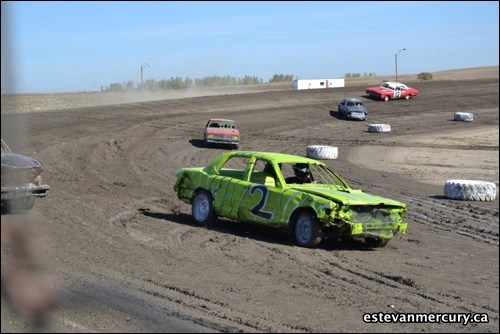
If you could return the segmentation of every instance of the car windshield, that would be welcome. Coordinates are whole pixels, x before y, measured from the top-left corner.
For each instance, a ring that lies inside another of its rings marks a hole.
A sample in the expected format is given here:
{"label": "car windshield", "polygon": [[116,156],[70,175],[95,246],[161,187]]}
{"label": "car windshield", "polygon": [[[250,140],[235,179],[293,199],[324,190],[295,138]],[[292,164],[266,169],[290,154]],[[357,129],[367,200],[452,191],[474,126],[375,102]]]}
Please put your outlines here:
{"label": "car windshield", "polygon": [[209,125],[209,127],[214,128],[230,128],[234,129],[235,127],[235,126],[234,122],[226,121],[217,121],[219,122],[214,122]]}
{"label": "car windshield", "polygon": [[321,165],[317,165],[311,164],[310,167],[311,173],[316,183],[332,185],[338,186],[344,189],[348,187],[347,183],[338,176],[330,171],[330,170]]}
{"label": "car windshield", "polygon": [[345,104],[348,106],[355,106],[356,105],[355,102],[349,101]]}
{"label": "car windshield", "polygon": [[[319,164],[312,164],[302,163],[280,163],[281,172],[287,184],[293,184],[297,183],[304,184],[310,183],[328,185],[343,189],[349,189],[349,186],[346,181],[323,165]],[[300,171],[304,170],[302,177],[297,178],[297,168],[298,166]]]}
{"label": "car windshield", "polygon": [[225,128],[235,128],[234,122],[221,122],[219,123],[220,127]]}

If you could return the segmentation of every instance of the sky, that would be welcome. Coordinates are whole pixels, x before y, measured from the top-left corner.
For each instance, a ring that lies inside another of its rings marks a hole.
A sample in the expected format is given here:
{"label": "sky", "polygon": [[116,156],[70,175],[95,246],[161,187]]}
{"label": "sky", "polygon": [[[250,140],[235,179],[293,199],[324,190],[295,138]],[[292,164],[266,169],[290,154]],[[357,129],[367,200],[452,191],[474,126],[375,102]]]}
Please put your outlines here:
{"label": "sky", "polygon": [[141,67],[144,81],[152,79],[157,81],[176,77],[196,79],[210,76],[257,77],[267,82],[276,74],[292,75],[299,79],[343,78],[346,73],[394,75],[397,60],[398,75],[486,66],[499,66],[499,1],[316,1],[178,1],[32,1],[1,1],[1,86],[2,94],[98,91],[111,84],[132,81],[137,85],[141,80]]}

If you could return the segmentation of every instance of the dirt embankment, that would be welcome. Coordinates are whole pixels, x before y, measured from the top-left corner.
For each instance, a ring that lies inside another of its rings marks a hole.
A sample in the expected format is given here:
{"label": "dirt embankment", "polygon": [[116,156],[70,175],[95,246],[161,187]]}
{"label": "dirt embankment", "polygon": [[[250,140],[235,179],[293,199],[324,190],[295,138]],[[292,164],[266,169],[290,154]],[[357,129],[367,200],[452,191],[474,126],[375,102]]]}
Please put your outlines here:
{"label": "dirt embankment", "polygon": [[[2,95],[1,108],[1,113],[22,112],[33,112],[62,109],[99,106],[128,103],[155,101],[170,99],[190,98],[200,96],[239,94],[273,91],[291,90],[291,82],[277,83],[228,87],[206,88],[193,88],[182,90],[173,90],[153,92],[149,91],[109,92],[85,92],[42,94],[24,94]],[[491,66],[466,69],[441,71],[433,72],[431,81],[469,80],[470,78],[483,79],[498,78],[498,66]],[[394,76],[375,76],[371,77],[365,77],[345,78],[346,87],[365,85],[376,85],[381,82],[394,80]],[[400,74],[397,79],[402,82],[411,83],[419,81],[417,74]]]}

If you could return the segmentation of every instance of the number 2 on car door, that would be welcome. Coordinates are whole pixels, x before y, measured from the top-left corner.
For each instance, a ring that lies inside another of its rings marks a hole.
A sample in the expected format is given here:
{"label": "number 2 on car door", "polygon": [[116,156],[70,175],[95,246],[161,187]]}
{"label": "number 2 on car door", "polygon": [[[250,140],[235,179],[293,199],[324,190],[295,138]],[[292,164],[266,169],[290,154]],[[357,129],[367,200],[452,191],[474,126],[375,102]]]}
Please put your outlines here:
{"label": "number 2 on car door", "polygon": [[[280,210],[282,194],[282,189],[278,187],[268,186],[260,184],[250,186],[245,197],[244,201],[253,203],[245,209],[240,211],[242,215],[246,215],[242,219],[247,219],[253,222],[257,222],[261,223],[274,225],[279,224],[280,216]],[[241,207],[245,207],[244,203]]]}
{"label": "number 2 on car door", "polygon": [[262,210],[263,208],[266,204],[268,196],[268,191],[267,187],[262,185],[257,185],[259,186],[252,187],[250,190],[250,194],[253,195],[256,191],[260,191],[262,195],[262,196],[259,202],[251,208],[251,213],[257,216],[267,219],[272,220],[273,215],[272,212],[270,212]]}

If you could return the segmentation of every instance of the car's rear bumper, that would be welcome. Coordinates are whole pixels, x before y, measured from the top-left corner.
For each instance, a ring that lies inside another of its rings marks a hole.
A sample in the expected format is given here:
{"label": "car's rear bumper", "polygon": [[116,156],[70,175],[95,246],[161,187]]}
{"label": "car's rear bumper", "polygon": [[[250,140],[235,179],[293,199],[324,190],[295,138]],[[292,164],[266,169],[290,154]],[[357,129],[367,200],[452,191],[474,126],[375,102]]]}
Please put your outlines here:
{"label": "car's rear bumper", "polygon": [[20,198],[29,197],[34,196],[32,197],[43,198],[47,196],[47,193],[50,188],[47,184],[44,184],[39,186],[31,185],[22,186],[16,187],[12,186],[6,187],[1,187],[1,201],[8,200],[12,200]]}

